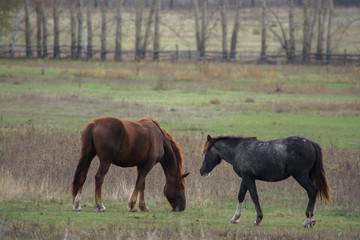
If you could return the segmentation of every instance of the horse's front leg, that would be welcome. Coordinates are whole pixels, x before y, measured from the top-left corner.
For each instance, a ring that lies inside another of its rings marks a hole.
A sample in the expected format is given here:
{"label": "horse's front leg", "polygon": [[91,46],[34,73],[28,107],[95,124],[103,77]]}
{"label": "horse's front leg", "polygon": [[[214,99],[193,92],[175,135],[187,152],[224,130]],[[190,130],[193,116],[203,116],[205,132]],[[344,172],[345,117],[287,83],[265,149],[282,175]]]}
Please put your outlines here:
{"label": "horse's front leg", "polygon": [[261,209],[258,197],[255,181],[256,180],[251,178],[246,181],[246,184],[249,190],[252,200],[254,203],[257,213],[257,217],[253,225],[255,226],[259,226],[263,218],[263,213]]}
{"label": "horse's front leg", "polygon": [[141,211],[149,211],[148,207],[146,206],[144,198],[145,182],[146,175],[147,175],[151,168],[151,167],[142,166],[138,166],[137,169],[138,174],[134,190],[129,200],[128,207],[130,212],[137,212],[136,203],[139,191],[140,192],[139,207]]}
{"label": "horse's front leg", "polygon": [[95,209],[99,212],[105,212],[106,209],[102,202],[101,194],[103,181],[104,181],[104,178],[109,169],[111,164],[100,160],[100,165],[98,171],[95,176]]}
{"label": "horse's front leg", "polygon": [[233,223],[235,224],[239,222],[241,216],[241,212],[242,204],[244,200],[247,190],[247,188],[244,183],[244,181],[242,181],[238,195],[238,202],[237,209],[232,219],[231,218],[231,223]]}

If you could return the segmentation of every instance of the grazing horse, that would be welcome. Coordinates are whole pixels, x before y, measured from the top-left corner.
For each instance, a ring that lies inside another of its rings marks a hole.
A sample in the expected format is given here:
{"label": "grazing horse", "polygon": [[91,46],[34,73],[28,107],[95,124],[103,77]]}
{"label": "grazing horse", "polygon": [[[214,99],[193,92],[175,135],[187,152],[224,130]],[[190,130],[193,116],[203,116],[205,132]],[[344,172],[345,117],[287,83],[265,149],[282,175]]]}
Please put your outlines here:
{"label": "grazing horse", "polygon": [[276,140],[266,141],[259,140],[255,137],[240,137],[222,136],[212,138],[209,134],[204,144],[203,150],[204,158],[200,172],[201,176],[208,176],[214,167],[220,163],[222,159],[232,165],[234,170],[242,180],[238,196],[238,204],[236,212],[230,223],[238,223],[241,215],[241,207],[245,197],[246,192],[249,191],[257,212],[257,217],[254,223],[254,226],[260,225],[263,215],[259,202],[255,183],[255,179],[272,182],[283,180],[291,176],[307,191],[309,200],[306,212],[307,218],[303,224],[304,227],[312,227],[315,223],[314,212],[316,197],[319,197],[330,203],[330,190],[323,165],[322,156],[322,150],[318,144],[303,137],[295,136]]}
{"label": "grazing horse", "polygon": [[189,173],[183,174],[183,161],[180,147],[169,133],[160,127],[159,123],[149,118],[136,121],[129,121],[112,118],[97,118],[87,124],[82,134],[82,143],[81,154],[74,175],[72,186],[72,193],[74,205],[73,211],[81,211],[81,194],[83,185],[86,179],[88,170],[93,159],[97,155],[100,161],[100,165],[95,177],[95,207],[100,213],[106,209],[102,202],[101,195],[101,190],[104,178],[109,169],[111,164],[123,167],[132,167],[137,166],[137,172],[138,174],[135,187],[128,203],[128,207],[131,212],[137,211],[136,202],[140,191],[139,207],[141,211],[149,211],[144,199],[145,181],[145,177],[156,163],[160,163],[164,171],[166,178],[166,183],[164,189],[164,194],[172,207],[173,211],[182,211],[186,208],[185,191],[185,178]]}

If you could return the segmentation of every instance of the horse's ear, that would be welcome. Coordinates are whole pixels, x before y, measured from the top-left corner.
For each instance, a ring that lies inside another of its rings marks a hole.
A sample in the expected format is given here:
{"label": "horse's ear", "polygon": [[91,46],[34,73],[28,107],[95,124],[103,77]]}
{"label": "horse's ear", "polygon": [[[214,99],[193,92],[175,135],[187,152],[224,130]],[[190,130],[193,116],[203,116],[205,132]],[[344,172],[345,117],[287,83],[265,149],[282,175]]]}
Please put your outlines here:
{"label": "horse's ear", "polygon": [[190,173],[191,172],[186,172],[188,173],[182,174],[182,178],[186,178]]}
{"label": "horse's ear", "polygon": [[209,134],[207,137],[207,141],[210,141],[211,140],[211,136]]}

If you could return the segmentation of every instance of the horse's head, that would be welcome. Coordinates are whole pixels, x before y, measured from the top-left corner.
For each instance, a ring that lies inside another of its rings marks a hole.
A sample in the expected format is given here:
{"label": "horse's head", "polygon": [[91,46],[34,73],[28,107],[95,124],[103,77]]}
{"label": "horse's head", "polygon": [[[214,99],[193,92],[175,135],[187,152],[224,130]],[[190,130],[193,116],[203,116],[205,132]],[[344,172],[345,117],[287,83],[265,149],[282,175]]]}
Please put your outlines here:
{"label": "horse's head", "polygon": [[213,140],[209,134],[207,137],[207,140],[204,145],[203,150],[204,158],[202,164],[202,166],[200,170],[200,174],[203,176],[209,176],[211,171],[213,170],[213,168],[221,162],[221,158],[218,154],[216,150],[213,146],[214,142],[214,138]]}
{"label": "horse's head", "polygon": [[167,181],[165,186],[164,189],[164,194],[167,199],[172,207],[173,211],[177,211],[179,212],[184,211],[186,206],[185,191],[185,179],[189,174],[190,173],[186,173],[181,175],[180,179],[179,179],[175,181]]}

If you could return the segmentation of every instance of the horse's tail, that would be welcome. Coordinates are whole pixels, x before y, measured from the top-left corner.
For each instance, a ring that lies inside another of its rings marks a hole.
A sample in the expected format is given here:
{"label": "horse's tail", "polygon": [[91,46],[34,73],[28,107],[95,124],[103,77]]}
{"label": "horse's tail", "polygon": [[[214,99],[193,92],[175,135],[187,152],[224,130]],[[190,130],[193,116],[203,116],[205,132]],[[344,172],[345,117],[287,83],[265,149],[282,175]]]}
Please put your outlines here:
{"label": "horse's tail", "polygon": [[93,129],[95,125],[95,124],[94,120],[86,125],[82,133],[82,145],[80,158],[79,158],[77,167],[75,171],[73,180],[72,185],[72,193],[73,201],[80,188],[82,188],[83,185],[86,179],[88,170],[92,161],[96,154],[96,152],[95,148],[93,144]]}
{"label": "horse's tail", "polygon": [[165,147],[165,153],[166,157],[169,157],[174,158],[175,156],[175,159],[180,169],[181,173],[183,172],[183,162],[182,151],[179,145],[178,144],[170,134],[160,126],[158,122],[152,119],[151,119],[154,124],[159,128],[167,141],[170,145],[170,148],[172,149],[166,149]]}
{"label": "horse's tail", "polygon": [[330,190],[330,189],[326,176],[323,164],[323,159],[322,161],[323,156],[321,147],[317,143],[313,142],[312,143],[313,147],[315,148],[316,156],[314,167],[312,169],[310,173],[310,176],[314,183],[318,189],[318,191],[317,196],[320,197],[321,201],[325,201],[326,202],[331,203]]}

